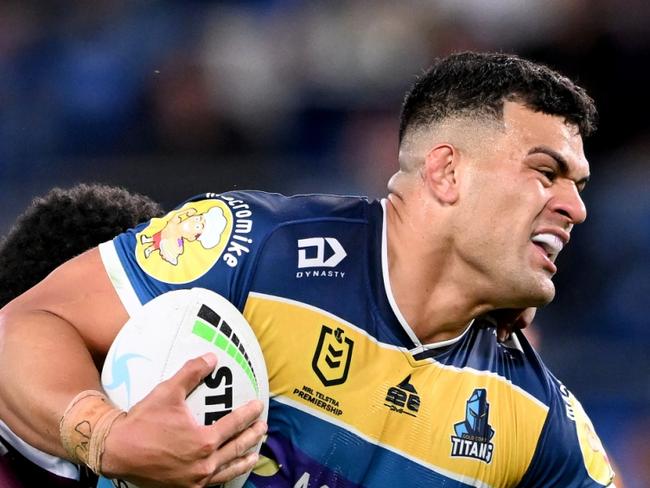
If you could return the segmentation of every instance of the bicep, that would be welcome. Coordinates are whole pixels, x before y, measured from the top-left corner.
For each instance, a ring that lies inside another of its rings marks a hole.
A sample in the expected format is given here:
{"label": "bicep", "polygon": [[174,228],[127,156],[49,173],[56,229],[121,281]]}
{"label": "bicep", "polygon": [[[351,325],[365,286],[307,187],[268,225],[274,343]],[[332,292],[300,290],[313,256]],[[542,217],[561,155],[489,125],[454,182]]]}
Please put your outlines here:
{"label": "bicep", "polygon": [[97,247],[63,264],[41,282],[13,302],[7,307],[9,313],[39,312],[49,313],[60,318],[74,327],[93,356],[101,361],[106,354],[116,335],[129,317],[117,294],[106,272]]}
{"label": "bicep", "polygon": [[97,250],[92,250],[64,264],[39,284],[7,305],[0,313],[0,418],[20,437],[33,446],[55,455],[65,456],[58,438],[58,423],[69,401],[80,391],[100,388],[98,366],[102,361],[115,336],[126,319],[127,315],[106,274]]}

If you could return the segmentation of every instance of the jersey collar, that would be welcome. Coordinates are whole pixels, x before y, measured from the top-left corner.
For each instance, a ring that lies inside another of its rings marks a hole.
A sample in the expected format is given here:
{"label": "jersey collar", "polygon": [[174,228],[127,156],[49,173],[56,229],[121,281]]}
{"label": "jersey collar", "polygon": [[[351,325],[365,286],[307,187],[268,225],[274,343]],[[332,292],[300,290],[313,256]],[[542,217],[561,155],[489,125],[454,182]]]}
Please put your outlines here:
{"label": "jersey collar", "polygon": [[451,339],[425,344],[422,343],[404,317],[397,304],[391,287],[389,274],[387,242],[387,201],[385,198],[381,200],[381,205],[383,213],[382,221],[381,246],[381,264],[383,283],[384,289],[391,309],[404,331],[413,343],[412,354],[418,354],[424,351],[433,349],[444,348],[459,342],[470,330],[474,320],[469,322],[461,334]]}

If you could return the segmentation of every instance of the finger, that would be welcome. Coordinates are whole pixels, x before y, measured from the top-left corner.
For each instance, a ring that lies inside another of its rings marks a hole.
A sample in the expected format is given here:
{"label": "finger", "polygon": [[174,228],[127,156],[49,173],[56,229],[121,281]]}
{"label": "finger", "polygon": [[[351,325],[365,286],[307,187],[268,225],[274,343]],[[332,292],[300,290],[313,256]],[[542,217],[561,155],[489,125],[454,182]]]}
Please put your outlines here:
{"label": "finger", "polygon": [[236,459],[218,469],[208,482],[208,486],[224,483],[233,479],[252,470],[259,459],[259,455],[256,453],[249,453],[244,456]]}
{"label": "finger", "polygon": [[498,341],[501,342],[508,340],[513,330],[514,324],[514,319],[507,318],[508,320],[501,318],[497,323],[496,328],[496,332]]}
{"label": "finger", "polygon": [[216,446],[220,446],[230,439],[246,429],[254,422],[258,419],[262,412],[264,407],[261,401],[257,400],[252,400],[244,405],[235,409],[230,413],[226,415],[210,426],[205,427],[210,430]]}
{"label": "finger", "polygon": [[213,371],[217,363],[217,357],[212,353],[208,353],[204,355],[190,360],[185,363],[178,372],[160,385],[165,384],[174,391],[179,391],[182,395],[183,401],[190,392],[194,390],[203,380],[209,374]]}
{"label": "finger", "polygon": [[514,328],[519,329],[524,329],[532,324],[537,310],[537,309],[532,307],[524,310],[517,318],[514,323]]}
{"label": "finger", "polygon": [[486,315],[496,323],[497,333],[497,339],[501,342],[506,341],[510,336],[515,326],[516,321],[523,311],[523,309],[501,309],[499,310],[495,310]]}
{"label": "finger", "polygon": [[258,420],[245,430],[222,445],[217,452],[217,460],[218,465],[224,465],[229,463],[242,456],[261,442],[267,430],[267,426],[265,422]]}
{"label": "finger", "polygon": [[[251,458],[252,451],[256,452],[260,449],[254,449],[262,443],[267,427],[266,423],[258,420],[243,432],[212,452],[208,460],[208,465],[214,466],[214,470],[209,476],[217,476],[210,482],[219,482],[228,481],[234,477],[251,469],[253,467],[247,463]],[[256,458],[252,460],[254,466]]]}
{"label": "finger", "polygon": [[512,331],[512,325],[510,324],[499,324],[497,328],[497,338],[499,342],[503,342],[507,340],[509,338]]}
{"label": "finger", "polygon": [[[517,330],[523,329],[531,325],[536,314],[537,309],[533,307],[522,310],[513,310],[497,311],[502,313],[497,314],[498,323],[497,326],[497,337],[500,342],[507,340],[514,331]],[[513,318],[513,314],[518,312],[517,316]]]}

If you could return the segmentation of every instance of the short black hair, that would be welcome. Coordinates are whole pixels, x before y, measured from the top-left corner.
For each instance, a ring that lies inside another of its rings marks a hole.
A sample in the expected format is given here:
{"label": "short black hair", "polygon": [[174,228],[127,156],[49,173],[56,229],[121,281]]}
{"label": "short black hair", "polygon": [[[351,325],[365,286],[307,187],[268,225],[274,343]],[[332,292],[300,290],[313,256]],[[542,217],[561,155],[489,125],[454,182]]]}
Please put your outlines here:
{"label": "short black hair", "polygon": [[129,192],[121,188],[97,184],[80,184],[68,189],[54,188],[43,196],[35,198],[27,209],[21,214],[0,244],[0,308],[36,284],[62,263],[134,226],[143,221],[162,215],[163,211],[159,204],[147,197]]}
{"label": "short black hair", "polygon": [[584,90],[566,77],[543,65],[524,59],[512,54],[463,52],[435,60],[433,64],[415,83],[406,95],[402,108],[399,136],[400,144],[408,130],[430,125],[451,116],[486,116],[500,120],[503,115],[504,101],[516,101],[535,111],[563,117],[567,122],[576,126],[583,138],[589,136],[596,128],[597,113],[594,102]]}

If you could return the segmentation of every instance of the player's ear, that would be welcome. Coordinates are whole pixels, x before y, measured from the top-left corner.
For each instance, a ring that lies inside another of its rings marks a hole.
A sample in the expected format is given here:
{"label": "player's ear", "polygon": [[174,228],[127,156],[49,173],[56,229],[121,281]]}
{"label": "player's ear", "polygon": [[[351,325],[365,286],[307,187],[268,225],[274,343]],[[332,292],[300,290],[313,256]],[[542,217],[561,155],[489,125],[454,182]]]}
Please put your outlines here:
{"label": "player's ear", "polygon": [[451,144],[438,144],[432,148],[426,155],[423,167],[423,176],[425,184],[430,192],[440,203],[449,205],[455,203],[458,198],[458,184],[457,180],[456,167],[459,155],[456,149]]}

